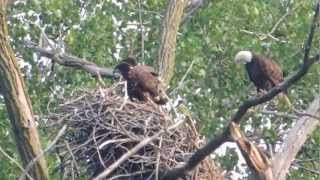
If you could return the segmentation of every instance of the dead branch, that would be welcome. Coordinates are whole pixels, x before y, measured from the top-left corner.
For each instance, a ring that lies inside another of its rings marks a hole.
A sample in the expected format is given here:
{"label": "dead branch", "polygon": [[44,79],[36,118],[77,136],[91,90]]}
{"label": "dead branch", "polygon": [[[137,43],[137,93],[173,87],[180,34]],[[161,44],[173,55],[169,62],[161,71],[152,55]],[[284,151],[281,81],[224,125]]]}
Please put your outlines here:
{"label": "dead branch", "polygon": [[[302,78],[308,71],[314,62],[320,57],[320,53],[313,57],[309,59],[309,54],[315,30],[319,16],[320,2],[316,3],[315,13],[311,25],[309,34],[305,45],[303,63],[300,69],[289,78],[284,81],[284,82],[268,91],[265,95],[255,98],[244,101],[238,109],[238,110],[233,116],[230,121],[230,123],[235,122],[233,123],[239,124],[242,118],[250,108],[266,102],[272,99],[281,92],[286,90],[292,85]],[[207,145],[196,151],[186,163],[186,164],[181,167],[176,168],[168,171],[162,178],[164,180],[174,180],[180,177],[184,177],[187,173],[197,166],[201,161],[224,143],[230,140],[230,132],[228,126],[221,134],[217,136],[213,139],[209,141]]]}
{"label": "dead branch", "polygon": [[[286,179],[286,176],[292,162],[299,151],[307,139],[310,134],[314,131],[319,123],[319,120],[309,116],[302,116],[290,131],[281,148],[278,153],[276,153],[272,162],[272,168],[275,179],[279,180]],[[314,100],[309,107],[306,112],[306,114],[310,114],[314,116],[320,116],[320,95],[314,99]]]}
{"label": "dead branch", "polygon": [[[112,68],[108,68],[100,67],[94,63],[65,53],[58,53],[54,50],[48,50],[44,48],[39,47],[36,43],[30,41],[26,41],[25,44],[26,47],[32,49],[37,52],[42,56],[52,59],[57,63],[64,66],[71,67],[83,70],[89,73],[93,76],[98,78],[100,76],[104,78],[111,78],[115,77],[113,74],[113,70]],[[116,75],[117,77],[120,75]]]}
{"label": "dead branch", "polygon": [[231,123],[229,127],[230,129],[230,135],[241,151],[242,154],[246,162],[251,169],[253,169],[253,174],[254,174],[256,178],[272,180],[272,178],[271,163],[269,159],[255,144],[249,141],[241,131],[239,125],[232,122]]}

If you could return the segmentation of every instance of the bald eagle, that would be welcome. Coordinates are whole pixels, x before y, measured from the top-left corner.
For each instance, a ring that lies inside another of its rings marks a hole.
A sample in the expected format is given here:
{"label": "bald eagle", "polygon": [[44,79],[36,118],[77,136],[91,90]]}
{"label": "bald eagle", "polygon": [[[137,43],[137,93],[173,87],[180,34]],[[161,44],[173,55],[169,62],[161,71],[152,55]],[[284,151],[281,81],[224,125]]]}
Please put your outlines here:
{"label": "bald eagle", "polygon": [[114,71],[119,70],[124,79],[127,81],[127,90],[130,101],[136,99],[140,101],[147,101],[149,97],[153,102],[161,105],[167,103],[167,98],[165,98],[163,89],[161,81],[158,79],[158,75],[152,67],[144,65],[137,65],[136,59],[129,57],[120,62],[114,69]]}
{"label": "bald eagle", "polygon": [[[258,94],[262,92],[263,91],[267,91],[284,81],[283,71],[282,70],[278,64],[269,58],[263,56],[258,54],[256,54],[250,51],[240,51],[236,54],[235,59],[235,63],[238,64],[245,64],[246,70],[248,74],[250,79],[256,87],[257,91]],[[280,95],[284,100],[287,104],[291,106],[288,98],[286,94],[286,92],[280,94]]]}

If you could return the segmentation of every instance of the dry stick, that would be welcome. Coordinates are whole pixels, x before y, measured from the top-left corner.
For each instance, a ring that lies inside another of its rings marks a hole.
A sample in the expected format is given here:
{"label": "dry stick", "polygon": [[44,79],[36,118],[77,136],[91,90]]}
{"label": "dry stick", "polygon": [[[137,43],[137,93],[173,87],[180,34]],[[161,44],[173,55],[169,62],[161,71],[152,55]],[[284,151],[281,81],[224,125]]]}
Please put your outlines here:
{"label": "dry stick", "polygon": [[72,161],[71,164],[74,164],[75,168],[77,172],[77,176],[79,176],[79,172],[80,170],[79,165],[78,165],[75,157],[68,142],[69,141],[64,140],[64,142],[69,153],[70,153]]}
{"label": "dry stick", "polygon": [[320,175],[320,171],[319,171],[312,169],[307,168],[303,166],[298,165],[294,165],[296,168],[304,170],[310,172],[314,174]]}
{"label": "dry stick", "polygon": [[137,152],[142,148],[161,135],[173,129],[177,128],[177,127],[185,122],[185,120],[181,120],[172,126],[167,129],[168,130],[164,129],[160,130],[159,132],[150,137],[145,138],[144,140],[137,144],[134,148],[130,149],[127,153],[121,156],[120,158],[101,173],[92,180],[99,180],[104,178],[110,175],[117,167],[124,162],[133,155]]}
{"label": "dry stick", "polygon": [[26,47],[32,49],[37,52],[41,54],[41,56],[48,57],[46,58],[54,59],[57,64],[65,66],[83,70],[89,73],[93,76],[96,77],[99,75],[104,78],[110,78],[119,77],[118,75],[114,75],[113,72],[112,68],[108,68],[100,67],[94,63],[90,61],[83,59],[64,53],[57,54],[54,50],[48,50],[44,48],[37,46],[37,44],[31,41],[25,41],[24,43]]}
{"label": "dry stick", "polygon": [[[13,158],[9,155],[0,147],[0,151],[8,160],[9,158],[9,162],[10,161],[16,165],[22,172],[26,172],[25,171],[21,165]],[[28,174],[30,173],[26,173],[27,177],[31,180],[33,180],[33,178]]]}
{"label": "dry stick", "polygon": [[176,94],[174,93],[176,92],[181,88],[182,88],[184,82],[187,76],[190,72],[191,71],[193,66],[195,62],[195,60],[193,60],[185,73],[179,82],[177,87],[171,92],[170,91],[171,96],[172,94]]}
{"label": "dry stick", "polygon": [[[137,175],[139,175],[145,173],[150,172],[150,170],[146,170],[142,171],[138,171],[133,173],[118,175],[113,177],[107,180],[117,180],[124,177],[130,177]],[[131,178],[127,178],[129,179]]]}
{"label": "dry stick", "polygon": [[37,156],[31,161],[29,163],[25,168],[25,170],[20,177],[19,180],[23,180],[24,179],[26,174],[32,167],[37,161],[40,158],[45,155],[45,153],[49,152],[51,149],[57,142],[60,138],[65,132],[67,127],[68,126],[64,125],[55,138],[49,146],[43,151],[42,152],[42,153]]}
{"label": "dry stick", "polygon": [[313,115],[305,112],[297,111],[299,110],[294,110],[295,113],[299,116],[306,116],[320,121],[320,117],[316,116]]}
{"label": "dry stick", "polygon": [[[304,51],[305,52],[303,60],[303,64],[299,70],[295,73],[288,79],[283,82],[279,85],[274,87],[270,90],[264,95],[260,97],[255,98],[244,101],[238,109],[238,110],[231,119],[230,121],[239,124],[241,120],[241,118],[245,115],[249,108],[253,107],[268,101],[273,98],[281,92],[287,89],[299,80],[307,73],[309,69],[316,60],[320,58],[320,53],[313,57],[309,59],[309,54],[312,43],[313,38],[317,20],[319,15],[320,2],[318,2],[315,9],[315,14],[313,18],[309,34],[306,43]],[[194,168],[204,159],[225,142],[230,141],[229,133],[229,126],[222,133],[213,139],[208,142],[205,146],[195,152],[187,162],[184,166],[175,168],[166,172],[166,174],[161,178],[164,180],[174,180],[185,175],[189,171],[190,171]]]}
{"label": "dry stick", "polygon": [[273,111],[263,110],[261,111],[260,112],[260,113],[269,115],[273,115],[281,117],[289,118],[293,119],[297,119],[299,117],[293,114],[289,114],[285,112],[279,112]]}
{"label": "dry stick", "polygon": [[155,179],[156,177],[156,180],[159,180],[159,167],[161,154],[161,150],[163,138],[161,135],[159,143],[159,148],[158,149],[159,151],[157,155],[156,171],[155,175],[156,175]]}
{"label": "dry stick", "polygon": [[103,168],[106,168],[106,166],[104,162],[99,149],[98,146],[96,139],[95,132],[96,134],[96,123],[95,126],[93,128],[93,139],[96,151],[98,155],[100,163],[102,164]]}

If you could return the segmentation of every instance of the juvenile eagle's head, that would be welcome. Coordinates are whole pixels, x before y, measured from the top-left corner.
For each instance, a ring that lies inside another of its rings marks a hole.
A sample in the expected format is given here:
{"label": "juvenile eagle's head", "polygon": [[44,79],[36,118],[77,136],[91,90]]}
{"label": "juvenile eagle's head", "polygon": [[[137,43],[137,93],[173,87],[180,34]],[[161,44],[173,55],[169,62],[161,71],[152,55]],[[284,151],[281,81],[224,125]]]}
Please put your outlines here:
{"label": "juvenile eagle's head", "polygon": [[125,63],[126,63],[130,65],[131,66],[136,66],[137,64],[137,62],[135,58],[131,57],[128,57],[120,62]]}
{"label": "juvenile eagle's head", "polygon": [[131,67],[128,63],[122,62],[120,63],[114,68],[113,73],[115,77],[115,74],[119,73],[124,77],[122,78],[127,79],[128,75],[129,70],[130,72]]}
{"label": "juvenile eagle's head", "polygon": [[114,69],[113,72],[114,77],[115,75],[115,74],[120,72],[121,76],[122,75],[126,80],[128,76],[128,73],[132,67],[136,66],[137,64],[136,59],[132,57],[127,57],[127,58],[122,60]]}
{"label": "juvenile eagle's head", "polygon": [[240,51],[236,54],[235,59],[235,63],[238,64],[245,64],[251,62],[252,58],[253,57],[252,52],[248,51]]}

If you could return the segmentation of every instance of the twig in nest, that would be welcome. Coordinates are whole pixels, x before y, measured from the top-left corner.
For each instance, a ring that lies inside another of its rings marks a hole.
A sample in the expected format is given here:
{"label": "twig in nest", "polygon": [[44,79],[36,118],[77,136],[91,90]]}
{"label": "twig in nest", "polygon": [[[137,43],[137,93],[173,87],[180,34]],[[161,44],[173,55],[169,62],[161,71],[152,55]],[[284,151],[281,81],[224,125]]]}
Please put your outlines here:
{"label": "twig in nest", "polygon": [[[139,143],[133,148],[130,150],[115,162],[106,169],[101,173],[92,180],[97,180],[102,179],[108,176],[122,163],[128,159],[128,158],[136,153],[142,148],[161,135],[167,131],[166,129],[162,129],[161,131],[150,137],[145,138],[144,140]],[[168,128],[168,131],[170,131],[181,125],[185,121],[180,121]]]}

